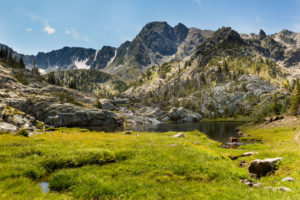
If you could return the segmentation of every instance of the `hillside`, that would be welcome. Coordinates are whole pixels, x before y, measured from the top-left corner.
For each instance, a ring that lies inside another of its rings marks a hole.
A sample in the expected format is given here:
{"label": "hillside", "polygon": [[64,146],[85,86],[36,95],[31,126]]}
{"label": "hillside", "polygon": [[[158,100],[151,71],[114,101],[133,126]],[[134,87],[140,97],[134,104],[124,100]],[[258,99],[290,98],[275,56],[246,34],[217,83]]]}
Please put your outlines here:
{"label": "hillside", "polygon": [[[291,77],[287,70],[275,62],[273,57],[277,56],[277,52],[269,53],[269,47],[262,49],[253,46],[253,42],[261,43],[269,39],[242,39],[239,34],[230,28],[221,28],[210,38],[197,48],[190,59],[181,61],[174,61],[158,66],[154,66],[150,68],[144,73],[140,79],[133,83],[131,88],[125,94],[141,98],[144,103],[150,105],[154,104],[159,105],[163,109],[168,109],[181,106],[198,112],[206,117],[224,117],[241,115],[260,114],[256,111],[264,112],[268,105],[273,102],[276,94],[276,100],[281,101],[281,108],[283,112],[287,107],[288,96],[295,81]],[[267,54],[272,57],[269,60]]]}

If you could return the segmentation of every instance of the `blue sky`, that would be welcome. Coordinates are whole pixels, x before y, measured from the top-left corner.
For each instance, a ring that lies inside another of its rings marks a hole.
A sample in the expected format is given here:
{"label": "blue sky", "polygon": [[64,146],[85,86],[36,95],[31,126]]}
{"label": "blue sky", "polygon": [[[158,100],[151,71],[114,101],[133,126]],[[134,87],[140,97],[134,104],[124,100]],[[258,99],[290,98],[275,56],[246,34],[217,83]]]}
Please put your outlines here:
{"label": "blue sky", "polygon": [[108,45],[117,47],[126,40],[132,40],[138,33],[146,23],[153,21],[165,21],[173,26],[181,22],[189,27],[196,27],[202,29],[216,30],[223,26],[230,26],[239,32],[248,33],[253,32],[258,33],[259,29],[264,29],[268,34],[278,32],[283,29],[288,29],[293,31],[300,32],[300,0],[25,0],[0,0],[1,9],[0,12],[0,42],[8,45],[18,52],[28,54],[35,54],[40,51],[45,52],[61,48],[65,46],[71,46],[88,47],[96,49],[100,49],[104,45]]}

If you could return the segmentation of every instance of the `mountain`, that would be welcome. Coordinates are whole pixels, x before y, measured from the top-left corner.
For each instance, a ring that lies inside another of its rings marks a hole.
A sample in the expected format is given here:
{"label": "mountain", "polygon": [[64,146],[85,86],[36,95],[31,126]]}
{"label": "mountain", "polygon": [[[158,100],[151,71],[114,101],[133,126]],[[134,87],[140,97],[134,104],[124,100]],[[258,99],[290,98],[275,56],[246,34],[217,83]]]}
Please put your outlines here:
{"label": "mountain", "polygon": [[[202,30],[193,27],[188,28],[181,23],[173,27],[165,22],[152,22],[145,25],[142,29],[132,41],[126,41],[117,48],[108,46],[105,46],[99,50],[76,47],[66,47],[46,53],[40,52],[35,56],[30,56],[14,53],[15,56],[23,56],[26,67],[32,68],[34,59],[36,59],[38,67],[44,72],[56,70],[83,69],[94,69],[103,71],[120,77],[125,80],[137,79],[141,73],[145,72],[150,67],[154,65],[160,65],[166,62],[174,61],[187,60],[197,49],[202,44],[214,35],[214,31]],[[241,34],[237,33],[247,44],[252,50],[247,52],[252,55],[259,55],[274,61],[281,67],[285,68],[293,77],[300,76],[300,34],[288,30],[284,30],[278,33],[268,35],[262,30],[257,34]]]}
{"label": "mountain", "polygon": [[133,78],[145,71],[149,67],[153,65],[158,65],[174,59],[182,59],[190,55],[196,48],[199,45],[212,35],[214,31],[201,30],[194,28],[187,28],[184,24],[180,23],[174,27],[172,27],[165,22],[152,22],[145,25],[138,35],[131,41],[126,41],[117,48],[106,46],[99,50],[76,47],[66,47],[46,53],[40,51],[36,56],[19,54],[15,52],[15,56],[19,57],[22,56],[27,67],[32,68],[35,59],[38,67],[44,72],[60,70],[81,69],[95,69],[100,70],[123,77],[124,79]]}
{"label": "mountain", "polygon": [[229,117],[240,115],[253,115],[259,118],[263,113],[267,113],[274,101],[279,102],[281,112],[286,109],[289,101],[285,99],[289,96],[293,82],[287,80],[290,76],[286,69],[279,65],[275,60],[285,60],[285,47],[276,43],[273,36],[251,35],[251,37],[241,35],[229,27],[223,27],[215,32],[212,36],[195,49],[189,59],[173,61],[149,68],[125,93],[129,96],[132,96],[142,100],[145,105],[155,105],[159,107],[163,110],[174,110],[175,108],[182,107],[195,111],[206,117]]}
{"label": "mountain", "polygon": [[100,50],[88,49],[84,48],[74,47],[66,47],[46,53],[39,52],[36,56],[24,56],[24,61],[27,67],[33,67],[34,60],[35,58],[38,68],[48,71],[59,70],[82,69],[103,69],[114,55],[115,53],[115,48],[107,46],[105,46]]}
{"label": "mountain", "polygon": [[172,27],[165,22],[152,22],[145,25],[139,34],[134,38],[132,42],[126,42],[122,44],[119,52],[117,49],[117,54],[113,62],[108,65],[104,70],[105,71],[112,74],[118,74],[125,78],[132,78],[144,71],[150,66],[162,64],[176,58],[176,54],[178,54],[177,58],[183,59],[182,58],[190,55],[192,50],[211,35],[212,31],[203,31],[194,28],[188,29],[187,27],[180,23],[174,27]]}

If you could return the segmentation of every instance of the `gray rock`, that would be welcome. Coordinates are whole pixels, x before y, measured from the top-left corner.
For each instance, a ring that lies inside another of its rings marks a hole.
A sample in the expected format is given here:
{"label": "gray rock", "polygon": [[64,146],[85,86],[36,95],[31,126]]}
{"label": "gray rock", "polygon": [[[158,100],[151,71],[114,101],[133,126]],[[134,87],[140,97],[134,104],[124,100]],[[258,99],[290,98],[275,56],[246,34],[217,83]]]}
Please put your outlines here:
{"label": "gray rock", "polygon": [[177,133],[177,134],[172,136],[172,137],[177,138],[181,137],[185,137],[184,133]]}
{"label": "gray rock", "polygon": [[203,118],[200,114],[196,113],[193,112],[189,110],[182,107],[178,107],[180,108],[174,108],[170,109],[169,113],[168,113],[171,120],[173,121],[190,122],[195,122],[199,121]]}
{"label": "gray rock", "polygon": [[283,182],[295,182],[295,179],[291,177],[286,177],[281,180]]}
{"label": "gray rock", "polygon": [[9,132],[16,132],[18,128],[16,128],[18,127],[14,125],[9,123],[4,122],[0,122],[0,131]]}
{"label": "gray rock", "polygon": [[264,189],[269,189],[275,191],[281,191],[292,192],[292,190],[290,188],[286,187],[264,187]]}
{"label": "gray rock", "polygon": [[254,181],[247,179],[242,179],[241,182],[242,183],[247,185],[251,187],[261,187],[262,183],[255,183]]}
{"label": "gray rock", "polygon": [[246,152],[241,155],[243,156],[253,156],[251,155],[258,153],[256,152]]}
{"label": "gray rock", "polygon": [[105,110],[111,110],[112,111],[117,110],[116,105],[115,107],[112,103],[108,102],[104,102],[102,105],[102,109]]}
{"label": "gray rock", "polygon": [[275,172],[276,168],[276,163],[283,159],[280,157],[276,158],[270,158],[262,160],[258,159],[252,161],[248,169],[251,174],[255,174],[257,178],[271,174]]}

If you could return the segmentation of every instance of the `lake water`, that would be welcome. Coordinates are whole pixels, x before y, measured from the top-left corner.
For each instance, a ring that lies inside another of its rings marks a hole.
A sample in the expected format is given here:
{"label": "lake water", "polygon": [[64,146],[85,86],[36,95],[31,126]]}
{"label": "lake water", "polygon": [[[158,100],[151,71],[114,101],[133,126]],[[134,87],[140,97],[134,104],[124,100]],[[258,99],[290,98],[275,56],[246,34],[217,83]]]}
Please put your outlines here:
{"label": "lake water", "polygon": [[224,143],[226,143],[230,141],[230,137],[236,137],[236,133],[235,133],[234,129],[244,124],[244,122],[198,122],[196,123],[161,123],[154,126],[153,125],[143,126],[133,128],[134,131],[153,132],[164,132],[173,131],[180,132],[198,130],[204,133],[210,138],[217,141]]}

